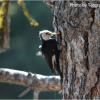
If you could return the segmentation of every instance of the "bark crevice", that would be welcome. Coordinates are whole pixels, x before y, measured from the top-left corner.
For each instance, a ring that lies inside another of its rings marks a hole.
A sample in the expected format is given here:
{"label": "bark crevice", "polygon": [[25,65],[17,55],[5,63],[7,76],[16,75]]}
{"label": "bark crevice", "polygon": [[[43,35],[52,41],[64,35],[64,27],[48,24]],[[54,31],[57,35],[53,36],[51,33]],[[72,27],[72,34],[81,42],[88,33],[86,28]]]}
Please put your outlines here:
{"label": "bark crevice", "polygon": [[[55,3],[52,8],[54,14],[53,23],[54,28],[55,32],[61,32],[62,35],[61,48],[62,46],[61,50],[60,65],[63,71],[63,99],[86,99],[96,98],[100,96],[100,56],[99,58],[100,52],[100,8],[93,8],[89,6],[88,3],[100,3],[95,0],[93,1],[86,1],[84,0],[84,3],[86,3],[87,5],[87,7],[71,7],[70,5],[70,0],[67,1],[63,0],[64,1],[60,0],[59,1],[55,1]],[[73,0],[71,2],[72,3],[83,3],[83,2],[83,1],[77,2]]]}

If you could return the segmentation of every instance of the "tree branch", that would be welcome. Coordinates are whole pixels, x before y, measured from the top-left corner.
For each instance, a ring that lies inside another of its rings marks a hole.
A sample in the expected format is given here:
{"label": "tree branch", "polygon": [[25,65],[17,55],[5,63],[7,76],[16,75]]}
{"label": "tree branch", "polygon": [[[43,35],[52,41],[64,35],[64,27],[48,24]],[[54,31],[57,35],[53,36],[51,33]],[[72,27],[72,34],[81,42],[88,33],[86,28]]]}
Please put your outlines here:
{"label": "tree branch", "polygon": [[0,68],[0,82],[2,82],[12,84],[21,85],[27,87],[32,87],[32,89],[42,92],[40,91],[59,91],[60,89],[60,77],[58,76],[46,76],[38,74],[33,74],[30,72],[28,72],[16,70],[4,68]]}

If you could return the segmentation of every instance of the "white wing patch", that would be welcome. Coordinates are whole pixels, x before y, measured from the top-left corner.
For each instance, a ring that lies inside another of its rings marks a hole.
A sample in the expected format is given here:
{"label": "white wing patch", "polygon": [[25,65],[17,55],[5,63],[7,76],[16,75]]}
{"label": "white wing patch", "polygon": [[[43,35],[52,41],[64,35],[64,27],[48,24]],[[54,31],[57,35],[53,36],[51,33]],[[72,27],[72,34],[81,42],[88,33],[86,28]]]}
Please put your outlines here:
{"label": "white wing patch", "polygon": [[42,56],[42,52],[40,51],[39,50],[36,54],[36,56]]}

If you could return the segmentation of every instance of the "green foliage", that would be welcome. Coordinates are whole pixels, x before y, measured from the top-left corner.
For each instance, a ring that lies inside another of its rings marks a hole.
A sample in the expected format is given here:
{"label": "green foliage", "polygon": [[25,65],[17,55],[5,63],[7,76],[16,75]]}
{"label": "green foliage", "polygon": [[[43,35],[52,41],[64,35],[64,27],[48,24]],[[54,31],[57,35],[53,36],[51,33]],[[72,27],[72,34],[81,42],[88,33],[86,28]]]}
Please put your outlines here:
{"label": "green foliage", "polygon": [[31,26],[36,27],[40,24],[34,19],[33,19],[28,10],[26,6],[26,5],[23,0],[18,0],[18,4],[20,5],[22,9],[24,14],[29,21]]}
{"label": "green foliage", "polygon": [[1,5],[0,6],[0,30],[4,28],[5,15],[7,14],[8,9],[8,5],[9,1],[7,0],[2,0],[1,2],[0,0]]}

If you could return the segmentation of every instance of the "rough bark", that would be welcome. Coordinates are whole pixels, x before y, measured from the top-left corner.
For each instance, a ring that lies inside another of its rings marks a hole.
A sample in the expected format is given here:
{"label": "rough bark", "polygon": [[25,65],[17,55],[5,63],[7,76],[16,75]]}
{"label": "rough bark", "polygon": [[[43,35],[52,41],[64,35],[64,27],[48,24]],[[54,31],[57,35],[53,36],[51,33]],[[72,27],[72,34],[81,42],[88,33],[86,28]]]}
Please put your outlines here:
{"label": "rough bark", "polygon": [[[99,100],[100,94],[100,7],[97,8],[89,7],[88,3],[90,2],[93,3],[100,4],[100,2],[96,2],[95,0],[92,1],[88,0],[88,2],[85,2],[87,6],[88,7],[70,7],[70,0],[60,0],[56,1],[48,0],[44,0],[46,4],[50,6],[53,11],[54,16],[53,20],[53,24],[55,32],[60,32],[62,36],[57,36],[57,40],[59,41],[61,51],[60,64],[61,67],[63,72],[63,88],[62,86],[63,94],[63,99],[84,99],[88,98],[89,99],[94,98],[98,98]],[[78,2],[72,0],[74,4],[75,3],[82,3],[83,0],[77,0]]]}
{"label": "rough bark", "polygon": [[16,70],[4,68],[0,68],[0,82],[5,83],[13,84],[18,85],[24,86],[28,88],[25,90],[20,94],[19,95],[18,97],[20,98],[27,94],[30,90],[34,91],[33,93],[33,97],[34,99],[38,99],[39,98],[39,94],[42,92],[49,91],[60,91],[61,89],[60,81],[60,77],[58,76],[46,76],[38,74],[33,74],[30,72],[28,72]]}
{"label": "rough bark", "polygon": [[49,91],[59,91],[61,88],[60,81],[60,77],[58,76],[46,76],[38,74],[33,74],[30,72],[21,71],[10,69],[4,68],[0,68],[0,82],[6,83],[19,85],[27,87],[27,89],[18,96],[21,97],[25,95],[25,94],[31,90],[34,90],[34,99],[38,98],[38,96],[40,92]]}
{"label": "rough bark", "polygon": [[58,76],[46,76],[38,74],[33,74],[30,72],[21,71],[10,69],[4,68],[0,68],[0,82],[4,82],[6,83],[19,85],[27,87],[31,87],[36,90],[41,91],[59,91],[60,89],[60,77]]}

